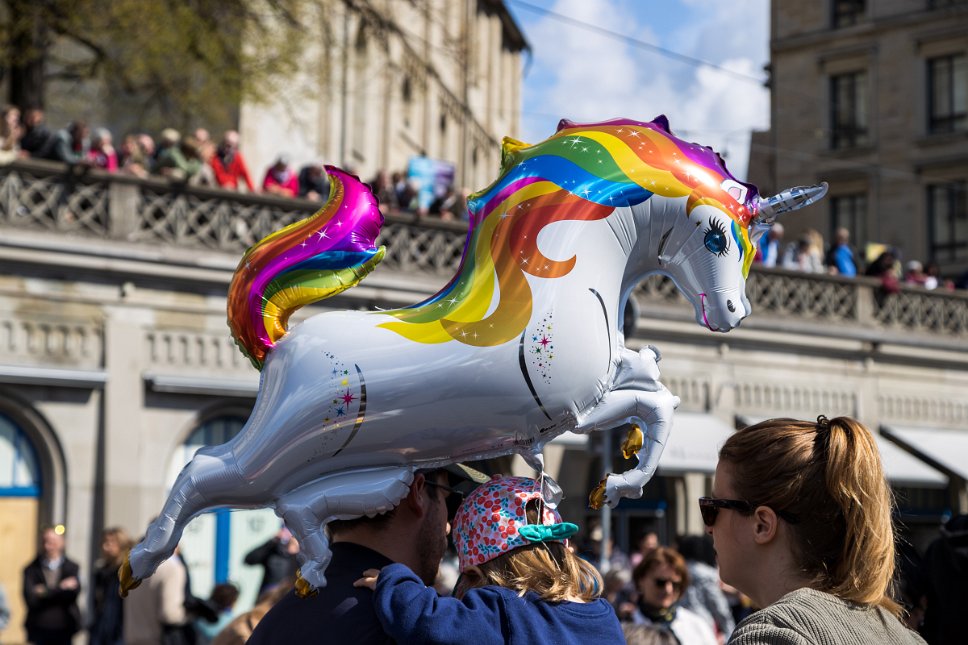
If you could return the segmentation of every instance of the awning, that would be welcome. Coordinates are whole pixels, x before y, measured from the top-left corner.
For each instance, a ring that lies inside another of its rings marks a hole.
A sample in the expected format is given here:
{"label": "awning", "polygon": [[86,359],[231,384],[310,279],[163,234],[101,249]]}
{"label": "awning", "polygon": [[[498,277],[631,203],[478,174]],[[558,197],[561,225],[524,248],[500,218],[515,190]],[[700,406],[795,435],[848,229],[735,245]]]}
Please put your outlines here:
{"label": "awning", "polygon": [[[676,412],[673,417],[673,424],[669,439],[659,463],[658,475],[671,476],[687,473],[696,473],[711,474],[715,472],[719,449],[725,441],[734,431],[732,427],[711,415],[698,413]],[[549,445],[561,445],[568,448],[586,449],[588,441],[588,435],[566,432],[552,440]],[[612,433],[616,446],[624,437],[624,433],[617,430]]]}
{"label": "awning", "polygon": [[258,375],[243,379],[216,377],[169,375],[164,374],[144,373],[143,378],[153,392],[251,398],[255,398],[258,393],[260,381]]}
{"label": "awning", "polygon": [[51,368],[35,366],[0,365],[0,383],[19,385],[34,385],[60,387],[72,387],[88,389],[103,389],[108,379],[107,371],[96,369],[86,370]]}
{"label": "awning", "polygon": [[[947,487],[948,479],[946,475],[888,440],[886,428],[882,428],[883,434],[873,433],[879,450],[886,477],[893,484],[907,487],[940,488]],[[739,421],[744,425],[752,425],[766,419],[740,416]]]}
{"label": "awning", "polygon": [[893,425],[882,427],[882,434],[934,468],[961,478],[968,481],[968,432],[963,430],[941,429]]}
{"label": "awning", "polygon": [[879,448],[885,473],[889,481],[900,486],[932,488],[942,488],[948,485],[948,477],[916,457],[894,444],[882,434],[874,434]]}
{"label": "awning", "polygon": [[712,415],[699,413],[676,412],[673,417],[673,423],[669,439],[659,463],[658,474],[665,476],[692,473],[714,474],[716,468],[719,450],[728,437],[735,432],[733,428]]}

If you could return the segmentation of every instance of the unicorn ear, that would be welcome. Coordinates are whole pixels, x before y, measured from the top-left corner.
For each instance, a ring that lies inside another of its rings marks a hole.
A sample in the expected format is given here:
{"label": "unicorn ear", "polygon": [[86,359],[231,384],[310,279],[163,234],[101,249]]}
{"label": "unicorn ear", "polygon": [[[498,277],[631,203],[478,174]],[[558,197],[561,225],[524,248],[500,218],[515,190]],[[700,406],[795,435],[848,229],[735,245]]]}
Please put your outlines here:
{"label": "unicorn ear", "polygon": [[651,123],[657,126],[664,131],[669,134],[671,134],[670,124],[668,118],[664,115],[658,115]]}
{"label": "unicorn ear", "polygon": [[556,132],[560,132],[561,130],[571,128],[576,126],[576,122],[572,121],[568,119],[561,119],[558,124]]}

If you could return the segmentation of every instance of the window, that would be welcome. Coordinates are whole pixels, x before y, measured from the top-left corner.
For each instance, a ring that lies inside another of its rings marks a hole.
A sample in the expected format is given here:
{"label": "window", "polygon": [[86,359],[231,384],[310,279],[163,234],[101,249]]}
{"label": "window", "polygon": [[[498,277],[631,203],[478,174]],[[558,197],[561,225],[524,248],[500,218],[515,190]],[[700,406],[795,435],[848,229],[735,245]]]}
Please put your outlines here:
{"label": "window", "polygon": [[968,260],[968,204],[966,204],[966,181],[955,181],[928,186],[928,206],[931,259],[938,262],[947,262]]}
{"label": "window", "polygon": [[833,0],[832,7],[832,27],[837,28],[846,27],[857,24],[863,16],[865,12],[865,0]]}
{"label": "window", "polygon": [[968,130],[968,58],[963,54],[935,58],[928,60],[928,112],[929,116],[928,131],[932,133],[942,133]]}
{"label": "window", "polygon": [[867,240],[865,226],[867,205],[866,194],[856,194],[833,197],[831,201],[831,218],[830,239],[835,240],[837,230],[842,227],[850,231],[852,243],[856,246],[861,246]]}
{"label": "window", "polygon": [[0,413],[0,496],[39,497],[41,480],[36,454],[32,444],[21,428],[14,424],[13,420]]}
{"label": "window", "polygon": [[401,95],[404,102],[408,104],[412,101],[412,84],[409,76],[405,76],[403,80],[401,90]]}
{"label": "window", "polygon": [[831,146],[834,150],[856,147],[868,143],[868,112],[866,72],[854,72],[831,77]]}

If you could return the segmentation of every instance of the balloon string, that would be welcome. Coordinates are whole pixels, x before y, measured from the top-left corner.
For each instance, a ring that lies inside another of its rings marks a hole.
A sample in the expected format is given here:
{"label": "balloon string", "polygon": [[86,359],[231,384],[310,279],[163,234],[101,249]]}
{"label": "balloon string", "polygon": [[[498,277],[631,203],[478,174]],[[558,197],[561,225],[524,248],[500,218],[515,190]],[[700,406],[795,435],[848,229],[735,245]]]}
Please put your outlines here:
{"label": "balloon string", "polygon": [[538,480],[540,493],[539,498],[540,499],[539,506],[539,513],[538,524],[544,525],[544,509],[545,501],[544,497],[545,493],[544,484],[545,476],[545,472],[542,464]]}

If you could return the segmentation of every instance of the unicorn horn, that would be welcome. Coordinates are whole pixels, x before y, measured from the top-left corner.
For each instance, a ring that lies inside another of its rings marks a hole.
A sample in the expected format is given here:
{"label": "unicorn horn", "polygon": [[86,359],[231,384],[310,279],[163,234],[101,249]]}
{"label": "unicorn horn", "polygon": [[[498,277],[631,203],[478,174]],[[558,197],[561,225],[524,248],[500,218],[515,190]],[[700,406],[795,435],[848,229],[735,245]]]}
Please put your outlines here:
{"label": "unicorn horn", "polygon": [[768,197],[759,197],[757,212],[753,223],[763,226],[771,226],[780,214],[800,209],[823,198],[829,189],[826,181],[818,185],[808,186],[799,186],[782,191],[775,195]]}

